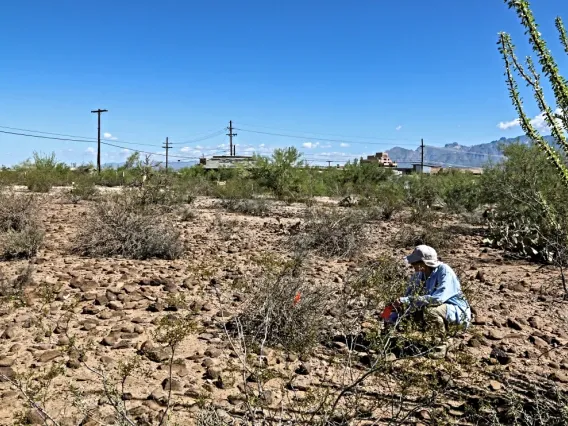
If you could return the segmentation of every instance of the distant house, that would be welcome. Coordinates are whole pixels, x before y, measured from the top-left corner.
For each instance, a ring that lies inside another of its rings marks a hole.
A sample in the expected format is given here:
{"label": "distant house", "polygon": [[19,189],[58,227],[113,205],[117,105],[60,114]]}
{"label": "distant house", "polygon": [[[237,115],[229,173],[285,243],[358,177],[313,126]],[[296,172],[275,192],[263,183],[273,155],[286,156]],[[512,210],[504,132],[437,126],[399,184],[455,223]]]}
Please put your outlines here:
{"label": "distant house", "polygon": [[224,168],[234,168],[240,165],[250,165],[253,161],[253,157],[247,156],[230,156],[213,156],[210,158],[201,158],[199,164],[203,166],[207,170],[216,170]]}
{"label": "distant house", "polygon": [[394,169],[401,174],[411,174],[415,173],[432,174],[438,173],[441,169],[440,165],[429,164],[425,163],[422,167],[422,163],[402,163]]}
{"label": "distant house", "polygon": [[384,152],[378,152],[374,155],[370,155],[369,157],[368,155],[366,159],[361,159],[361,163],[377,163],[381,164],[386,167],[397,167],[397,163],[391,160],[389,157],[388,153]]}

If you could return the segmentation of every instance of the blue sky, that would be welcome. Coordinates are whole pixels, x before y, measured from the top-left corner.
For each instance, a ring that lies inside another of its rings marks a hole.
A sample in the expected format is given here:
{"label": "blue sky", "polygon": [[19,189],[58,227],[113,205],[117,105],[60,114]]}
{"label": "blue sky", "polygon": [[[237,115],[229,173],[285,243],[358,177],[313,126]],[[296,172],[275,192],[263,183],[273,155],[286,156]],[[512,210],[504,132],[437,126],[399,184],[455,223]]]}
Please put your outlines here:
{"label": "blue sky", "polygon": [[[2,52],[0,62],[0,126],[96,138],[96,116],[89,111],[106,107],[101,126],[109,143],[158,153],[167,135],[176,145],[172,155],[188,157],[223,153],[228,139],[221,131],[232,119],[237,130],[237,153],[268,152],[275,147],[296,145],[311,159],[339,160],[397,146],[416,148],[423,137],[429,146],[457,142],[467,145],[520,135],[520,129],[512,123],[516,116],[509,99],[503,76],[503,65],[496,46],[498,31],[510,31],[521,56],[528,53],[526,39],[514,13],[500,0],[457,1],[453,0],[345,1],[335,0],[147,1],[101,0],[97,2],[22,0],[1,5]],[[0,134],[0,164],[13,164],[30,157],[33,151],[55,152],[62,161],[93,162],[96,144],[47,140]],[[568,2],[562,0],[533,1],[533,10],[552,51],[557,53],[562,71],[567,69],[568,62],[561,53],[553,20],[558,14],[568,19]],[[103,162],[119,161],[127,154],[120,148],[103,146]],[[527,94],[526,101],[529,114],[536,116],[538,112]],[[299,136],[297,138],[254,133],[250,131]],[[126,141],[150,146],[126,145]],[[209,139],[194,141],[217,133]]]}

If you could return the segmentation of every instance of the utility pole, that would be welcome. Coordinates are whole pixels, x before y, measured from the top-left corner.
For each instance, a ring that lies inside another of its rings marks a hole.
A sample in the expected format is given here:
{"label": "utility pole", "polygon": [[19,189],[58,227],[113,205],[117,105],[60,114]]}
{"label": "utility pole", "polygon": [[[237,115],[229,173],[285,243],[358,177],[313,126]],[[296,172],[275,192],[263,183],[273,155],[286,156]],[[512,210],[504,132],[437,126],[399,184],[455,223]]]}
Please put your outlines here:
{"label": "utility pole", "polygon": [[169,144],[169,139],[167,136],[166,139],[165,146],[161,147],[166,149],[166,173],[168,173],[169,155],[169,149],[173,147]]}
{"label": "utility pole", "polygon": [[425,140],[421,139],[421,175],[424,171],[424,141]]}
{"label": "utility pole", "polygon": [[331,161],[329,160],[327,160],[328,166],[329,169],[331,166]]}
{"label": "utility pole", "polygon": [[98,115],[98,140],[97,161],[97,168],[99,175],[101,171],[101,113],[109,111],[105,109],[97,109],[99,110],[94,110],[90,112],[93,113],[97,113]]}
{"label": "utility pole", "polygon": [[226,135],[230,137],[230,156],[234,156],[235,154],[235,152],[233,148],[233,136],[237,136],[237,134],[232,132],[234,131],[233,130],[232,121],[230,121],[228,129],[229,131],[230,132]]}

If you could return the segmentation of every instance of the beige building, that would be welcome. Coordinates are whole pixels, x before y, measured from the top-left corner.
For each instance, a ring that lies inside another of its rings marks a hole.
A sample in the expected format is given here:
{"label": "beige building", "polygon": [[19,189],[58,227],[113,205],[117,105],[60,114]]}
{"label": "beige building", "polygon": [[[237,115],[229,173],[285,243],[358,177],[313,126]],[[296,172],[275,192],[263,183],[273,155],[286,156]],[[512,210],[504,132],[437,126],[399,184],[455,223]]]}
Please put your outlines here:
{"label": "beige building", "polygon": [[386,167],[397,167],[397,163],[391,160],[387,152],[379,152],[374,155],[368,156],[367,155],[367,159],[361,159],[362,164],[363,163],[377,163],[381,164]]}

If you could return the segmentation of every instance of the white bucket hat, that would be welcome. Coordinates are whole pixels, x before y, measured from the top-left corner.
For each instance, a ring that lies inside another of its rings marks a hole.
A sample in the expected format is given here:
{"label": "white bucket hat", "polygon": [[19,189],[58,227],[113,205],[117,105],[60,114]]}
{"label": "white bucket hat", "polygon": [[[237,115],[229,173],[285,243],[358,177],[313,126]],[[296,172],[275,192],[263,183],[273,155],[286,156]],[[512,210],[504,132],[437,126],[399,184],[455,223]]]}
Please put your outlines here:
{"label": "white bucket hat", "polygon": [[437,253],[434,248],[426,245],[421,245],[416,247],[412,253],[406,257],[406,261],[411,264],[422,261],[425,265],[429,267],[434,268],[438,267],[442,263],[438,259]]}

